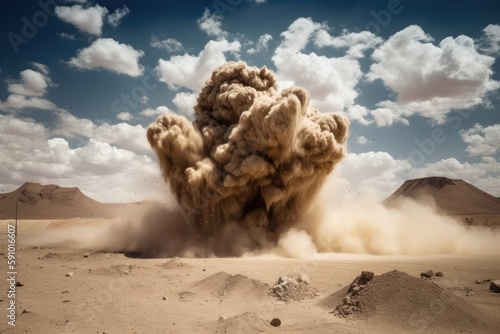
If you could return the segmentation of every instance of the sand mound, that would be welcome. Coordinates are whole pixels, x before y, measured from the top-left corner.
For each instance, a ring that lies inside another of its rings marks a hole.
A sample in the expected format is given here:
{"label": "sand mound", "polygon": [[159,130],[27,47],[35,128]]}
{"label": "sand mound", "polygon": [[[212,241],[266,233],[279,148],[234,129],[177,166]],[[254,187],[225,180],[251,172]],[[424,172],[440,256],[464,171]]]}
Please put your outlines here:
{"label": "sand mound", "polygon": [[217,297],[220,297],[232,295],[238,295],[253,298],[261,298],[267,295],[269,289],[269,285],[257,280],[249,278],[241,274],[231,275],[225,272],[218,272],[194,284],[194,287],[200,290],[200,292],[207,292]]}
{"label": "sand mound", "polygon": [[136,268],[138,267],[134,265],[130,265],[118,264],[116,265],[106,266],[98,268],[92,271],[93,274],[96,274],[106,276],[122,276],[129,275],[135,267]]}
{"label": "sand mound", "polygon": [[273,286],[270,290],[272,296],[279,300],[287,302],[295,301],[299,301],[316,297],[318,295],[315,289],[309,285],[309,278],[301,274],[296,275],[286,276],[281,276]]}
{"label": "sand mound", "polygon": [[251,333],[268,332],[271,330],[271,326],[264,320],[259,317],[256,313],[252,312],[245,312],[245,313],[233,316],[227,318],[221,317],[218,322],[215,333]]}
{"label": "sand mound", "polygon": [[192,268],[192,266],[186,263],[181,261],[178,257],[175,257],[164,263],[158,264],[155,266],[161,268],[170,270],[171,269],[187,269]]}
{"label": "sand mound", "polygon": [[432,282],[417,278],[400,271],[395,270],[376,277],[366,283],[362,289],[353,290],[352,285],[347,286],[324,299],[319,304],[336,315],[345,317],[363,319],[377,323],[385,323],[413,330],[424,330],[430,328],[445,331],[457,332],[461,331],[480,332],[491,330],[490,321],[471,304],[457,296],[451,291],[442,288]]}

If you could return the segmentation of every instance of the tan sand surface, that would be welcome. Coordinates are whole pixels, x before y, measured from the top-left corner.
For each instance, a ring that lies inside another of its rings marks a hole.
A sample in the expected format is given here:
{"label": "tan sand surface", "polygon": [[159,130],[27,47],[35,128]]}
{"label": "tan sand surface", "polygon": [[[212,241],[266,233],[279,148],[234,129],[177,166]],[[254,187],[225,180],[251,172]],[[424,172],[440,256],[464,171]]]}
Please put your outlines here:
{"label": "tan sand surface", "polygon": [[[346,333],[497,333],[500,326],[500,294],[489,291],[489,283],[475,283],[479,281],[500,279],[499,253],[452,254],[425,256],[382,256],[347,254],[319,254],[307,259],[289,259],[270,255],[236,258],[214,258],[150,259],[129,257],[124,254],[95,252],[60,246],[40,247],[29,243],[50,229],[75,224],[75,220],[31,221],[19,221],[17,259],[17,280],[24,285],[16,288],[17,311],[15,328],[6,325],[6,313],[0,323],[0,332],[7,333]],[[373,304],[377,309],[364,315],[344,318],[334,315],[324,301],[349,284],[364,270],[372,271],[378,276],[390,271],[398,270],[418,279],[420,273],[430,269],[443,272],[444,277],[418,282],[423,288],[420,300],[401,311],[391,311],[391,294],[412,293],[411,287],[388,283],[388,290],[374,290],[373,295],[380,299]],[[306,274],[311,278],[309,285],[316,295],[299,301],[282,302],[270,294],[270,289],[280,276],[298,272]],[[452,300],[450,308],[459,314],[465,308],[469,318],[466,322],[453,322],[448,314],[435,306]],[[6,225],[14,221],[0,221],[1,239],[0,273],[6,273]],[[100,220],[78,220],[85,225],[114,223]],[[8,300],[5,293],[0,296],[0,307],[5,314]],[[272,327],[269,322],[274,318],[281,319],[281,327]],[[8,291],[6,280],[2,279],[1,291]],[[436,285],[444,294],[431,294]],[[399,321],[390,321],[391,317]]]}

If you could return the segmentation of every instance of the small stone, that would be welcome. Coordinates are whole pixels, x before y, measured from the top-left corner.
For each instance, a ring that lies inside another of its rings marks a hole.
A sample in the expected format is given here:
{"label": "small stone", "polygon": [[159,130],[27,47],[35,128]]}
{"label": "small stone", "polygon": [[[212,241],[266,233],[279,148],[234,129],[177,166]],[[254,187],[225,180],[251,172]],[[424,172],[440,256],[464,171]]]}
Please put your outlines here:
{"label": "small stone", "polygon": [[224,316],[220,316],[218,320],[218,321],[222,321],[226,320],[226,317]]}
{"label": "small stone", "polygon": [[435,275],[437,277],[443,277],[444,276],[442,272],[438,271],[440,272],[436,272]]}
{"label": "small stone", "polygon": [[22,282],[17,281],[16,283],[16,287],[22,287],[25,285],[21,283]]}
{"label": "small stone", "polygon": [[67,303],[71,301],[69,300],[63,300],[63,303]]}
{"label": "small stone", "polygon": [[475,293],[471,291],[467,291],[465,295],[466,296],[473,296],[474,294]]}
{"label": "small stone", "polygon": [[352,296],[356,296],[361,290],[362,288],[359,286],[357,286],[353,288],[352,291]]}
{"label": "small stone", "polygon": [[29,313],[29,310],[28,312],[25,308],[22,312],[24,314]]}
{"label": "small stone", "polygon": [[73,277],[73,273],[71,270],[70,272],[66,274],[66,277]]}
{"label": "small stone", "polygon": [[344,297],[342,301],[343,305],[349,305],[351,301],[351,298],[349,296],[345,296],[347,297]]}
{"label": "small stone", "polygon": [[270,323],[271,325],[275,327],[279,327],[281,324],[281,320],[278,318],[273,318]]}
{"label": "small stone", "polygon": [[165,296],[164,295],[163,300],[167,300],[169,299]]}
{"label": "small stone", "polygon": [[206,271],[206,269],[203,269],[203,271]]}
{"label": "small stone", "polygon": [[424,272],[421,272],[420,275],[422,277],[428,278],[431,278],[434,274],[432,270],[428,270]]}

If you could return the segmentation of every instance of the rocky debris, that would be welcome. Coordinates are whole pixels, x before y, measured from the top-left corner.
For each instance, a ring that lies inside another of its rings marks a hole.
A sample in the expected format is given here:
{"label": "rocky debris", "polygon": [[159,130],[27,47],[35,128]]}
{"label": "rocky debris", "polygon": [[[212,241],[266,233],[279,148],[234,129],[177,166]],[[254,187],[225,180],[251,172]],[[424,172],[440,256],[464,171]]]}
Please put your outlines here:
{"label": "rocky debris", "polygon": [[489,287],[490,291],[492,291],[498,293],[500,293],[500,280],[494,280],[496,281],[491,281],[490,288]]}
{"label": "rocky debris", "polygon": [[69,272],[65,275],[67,277],[71,277],[75,274],[73,272]]}
{"label": "rocky debris", "polygon": [[439,271],[435,273],[435,276],[438,277],[443,277],[444,276],[442,272]]}
{"label": "rocky debris", "polygon": [[467,291],[465,295],[466,296],[473,296],[474,294],[474,292],[472,291]]}
{"label": "rocky debris", "polygon": [[429,279],[430,278],[434,276],[434,274],[432,270],[428,270],[424,272],[422,272],[420,273],[420,277]]}
{"label": "rocky debris", "polygon": [[478,284],[482,284],[491,282],[491,279],[485,279],[483,280],[475,280],[475,283]]}
{"label": "rocky debris", "polygon": [[169,299],[167,298],[169,297],[163,296],[162,300],[166,300],[165,301]]}
{"label": "rocky debris", "polygon": [[373,280],[374,276],[374,272],[368,271],[362,271],[360,275],[355,278],[349,287],[347,291],[347,295],[343,298],[341,303],[335,306],[334,311],[329,313],[334,313],[339,316],[346,317],[352,313],[360,311],[360,302],[358,298],[362,290]]}
{"label": "rocky debris", "polygon": [[18,281],[16,281],[16,287],[23,287],[24,285],[24,284]]}
{"label": "rocky debris", "polygon": [[277,298],[282,301],[288,302],[292,300],[298,301],[306,299],[315,297],[317,295],[315,290],[309,286],[310,280],[307,274],[300,273],[298,274],[293,274],[289,276],[285,275],[279,277],[276,283],[272,286],[271,290],[271,294]]}
{"label": "rocky debris", "polygon": [[271,325],[275,327],[279,327],[281,324],[281,320],[278,318],[273,318],[270,323]]}

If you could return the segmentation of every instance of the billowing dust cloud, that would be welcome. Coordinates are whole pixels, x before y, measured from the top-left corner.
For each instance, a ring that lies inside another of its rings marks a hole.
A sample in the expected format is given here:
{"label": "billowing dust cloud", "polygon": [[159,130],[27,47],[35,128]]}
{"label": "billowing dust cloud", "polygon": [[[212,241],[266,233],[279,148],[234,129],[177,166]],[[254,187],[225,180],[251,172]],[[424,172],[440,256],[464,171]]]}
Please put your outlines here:
{"label": "billowing dust cloud", "polygon": [[235,223],[244,228],[259,228],[273,239],[301,220],[320,189],[326,177],[346,154],[344,145],[348,132],[348,121],[337,114],[324,114],[315,109],[308,107],[309,95],[303,88],[293,87],[278,93],[275,76],[265,67],[260,69],[241,63],[229,62],[215,69],[198,96],[195,121],[191,122],[179,115],[169,113],[160,117],[149,127],[147,136],[159,159],[164,178],[177,198],[184,215],[204,238],[220,233],[227,224]]}

